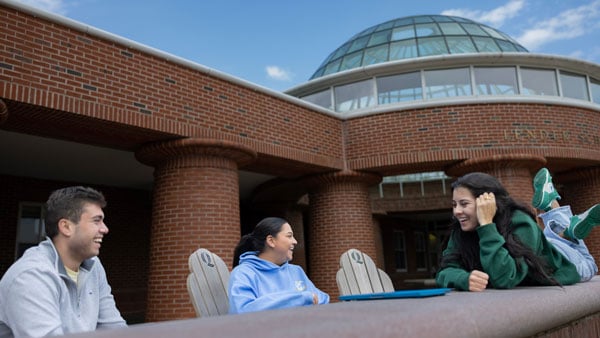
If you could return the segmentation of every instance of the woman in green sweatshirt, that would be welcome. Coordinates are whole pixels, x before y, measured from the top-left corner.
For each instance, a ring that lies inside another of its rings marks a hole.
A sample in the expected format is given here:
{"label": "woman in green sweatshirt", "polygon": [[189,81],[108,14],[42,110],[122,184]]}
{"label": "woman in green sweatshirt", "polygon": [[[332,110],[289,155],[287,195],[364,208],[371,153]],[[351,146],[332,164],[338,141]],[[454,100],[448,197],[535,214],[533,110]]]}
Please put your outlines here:
{"label": "woman in green sweatshirt", "polygon": [[[552,231],[547,227],[543,232],[538,226],[530,209],[514,200],[495,177],[482,173],[470,173],[460,178],[452,184],[453,194],[453,220],[451,224],[451,234],[446,248],[443,253],[439,271],[436,276],[436,281],[439,286],[471,291],[482,291],[488,287],[503,289],[513,288],[519,285],[570,285],[582,280],[578,264],[582,264],[595,275],[597,268],[583,241],[574,244],[579,249],[572,249],[573,254],[565,255],[562,247],[553,245],[554,237],[549,241],[544,232]],[[561,241],[569,241],[555,235]]]}

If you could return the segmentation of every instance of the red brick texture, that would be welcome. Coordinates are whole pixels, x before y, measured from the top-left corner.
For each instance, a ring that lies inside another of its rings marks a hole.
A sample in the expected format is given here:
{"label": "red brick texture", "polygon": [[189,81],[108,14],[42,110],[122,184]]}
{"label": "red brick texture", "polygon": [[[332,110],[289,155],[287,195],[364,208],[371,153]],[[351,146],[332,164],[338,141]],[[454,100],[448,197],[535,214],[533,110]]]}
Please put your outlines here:
{"label": "red brick texture", "polygon": [[339,266],[340,255],[351,248],[356,248],[367,254],[375,260],[377,259],[376,242],[373,218],[369,200],[368,187],[381,180],[379,176],[346,171],[342,173],[329,174],[311,178],[307,183],[310,188],[309,198],[310,202],[308,244],[309,273],[316,286],[330,295],[332,301],[336,301],[339,294],[335,278]]}
{"label": "red brick texture", "polygon": [[190,301],[186,286],[186,280],[189,270],[187,263],[189,255],[202,246],[218,255],[231,266],[232,258],[232,251],[240,237],[240,230],[238,164],[251,161],[256,155],[252,150],[232,145],[226,147],[221,143],[215,143],[190,139],[147,145],[137,153],[139,159],[155,166],[155,181],[150,248],[150,269],[148,283],[148,303],[146,321],[156,321],[194,317],[195,313]]}
{"label": "red brick texture", "polygon": [[[138,300],[148,287],[146,320],[153,321],[194,317],[194,313],[186,290],[187,256],[201,245],[221,256],[228,265],[232,263],[232,251],[247,224],[240,224],[238,169],[275,176],[268,196],[255,195],[247,209],[252,210],[254,201],[263,214],[286,216],[301,239],[297,257],[317,286],[337,298],[335,278],[341,253],[352,247],[363,251],[382,267],[382,244],[373,220],[369,191],[383,176],[430,171],[444,171],[453,176],[477,169],[498,176],[512,195],[528,204],[532,195],[531,179],[536,170],[546,165],[554,174],[566,201],[579,213],[600,200],[600,114],[598,110],[557,104],[500,102],[485,104],[467,104],[395,111],[343,120],[314,109],[282,94],[264,90],[193,63],[151,54],[147,50],[107,39],[91,29],[84,31],[22,12],[2,3],[0,7],[0,127],[4,130],[59,139],[135,152],[139,160],[155,167],[152,213],[144,192],[110,188],[109,206],[123,204],[107,213],[111,233],[102,254],[119,306],[128,302],[138,311],[146,304]],[[26,179],[12,181],[0,175],[0,202],[0,221],[15,222],[16,200],[31,199],[45,201],[50,187],[38,188]],[[450,195],[436,194],[435,202],[423,196],[401,204],[398,211],[428,211],[450,208]],[[0,227],[0,271],[12,262],[15,237],[14,226]],[[600,234],[595,229],[587,242],[595,257],[600,260]],[[308,217],[302,214],[297,203],[308,192]],[[407,185],[408,195],[419,194],[418,187]],[[378,213],[385,213],[386,202],[376,204]],[[289,203],[289,210],[283,210],[277,201]],[[111,212],[120,217],[111,222]],[[135,283],[126,276],[137,276]]]}

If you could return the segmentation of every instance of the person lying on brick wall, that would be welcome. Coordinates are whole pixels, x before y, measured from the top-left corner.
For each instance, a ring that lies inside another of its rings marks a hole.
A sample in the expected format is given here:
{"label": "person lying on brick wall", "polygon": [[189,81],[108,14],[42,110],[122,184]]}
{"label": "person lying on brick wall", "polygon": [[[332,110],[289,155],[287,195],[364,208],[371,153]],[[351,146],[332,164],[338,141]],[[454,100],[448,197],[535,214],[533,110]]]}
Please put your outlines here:
{"label": "person lying on brick wall", "polygon": [[451,224],[451,234],[443,252],[439,270],[436,276],[436,281],[439,286],[471,291],[482,291],[488,287],[503,289],[513,288],[520,285],[569,285],[589,280],[597,273],[598,268],[582,239],[589,234],[592,227],[600,223],[600,207],[596,205],[583,214],[570,218],[565,214],[560,217],[556,217],[559,213],[566,213],[567,208],[557,208],[558,194],[554,192],[550,176],[546,169],[541,169],[534,180],[534,194],[533,203],[536,208],[546,211],[541,217],[545,224],[543,232],[538,226],[535,220],[535,216],[528,207],[515,201],[497,179],[485,173],[472,173],[462,176],[452,184],[453,194],[453,220]]}
{"label": "person lying on brick wall", "polygon": [[104,196],[99,192],[91,188],[77,186],[56,190],[49,196],[45,221],[47,239],[29,249],[9,268],[0,281],[0,337],[36,337],[51,336],[109,328],[118,328],[128,326],[117,309],[103,266],[97,256],[104,237],[109,231],[104,221],[104,214],[102,210],[106,204]]}
{"label": "person lying on brick wall", "polygon": [[293,259],[293,251],[297,243],[290,225],[285,219],[270,217],[260,221],[251,233],[243,236],[234,250],[233,269],[230,275],[228,288],[229,302],[229,313],[232,314],[310,305],[323,304],[329,303],[329,295],[316,288],[300,266],[288,263]]}

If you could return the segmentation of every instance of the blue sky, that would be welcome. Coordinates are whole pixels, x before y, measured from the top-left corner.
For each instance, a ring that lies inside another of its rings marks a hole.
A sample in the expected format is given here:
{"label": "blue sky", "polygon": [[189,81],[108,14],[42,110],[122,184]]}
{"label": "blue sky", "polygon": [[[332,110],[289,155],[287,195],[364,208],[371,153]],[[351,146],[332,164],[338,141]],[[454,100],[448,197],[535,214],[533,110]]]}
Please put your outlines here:
{"label": "blue sky", "polygon": [[501,0],[467,1],[459,0],[437,1],[361,0],[221,0],[214,1],[174,0],[21,0],[26,4],[67,17],[80,22],[274,90],[285,90],[305,82],[329,54],[359,31],[388,20],[406,16],[424,14],[444,14],[465,17],[491,26],[508,34],[532,52],[568,56],[600,64],[600,0]]}

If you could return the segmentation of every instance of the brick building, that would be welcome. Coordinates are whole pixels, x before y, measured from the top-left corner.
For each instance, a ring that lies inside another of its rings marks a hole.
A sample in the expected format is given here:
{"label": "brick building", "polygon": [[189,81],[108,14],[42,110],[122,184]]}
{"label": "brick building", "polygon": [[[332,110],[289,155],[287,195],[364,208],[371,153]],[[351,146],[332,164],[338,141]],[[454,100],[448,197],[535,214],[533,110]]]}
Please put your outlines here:
{"label": "brick building", "polygon": [[[10,1],[0,1],[0,275],[27,248],[43,238],[43,204],[51,190],[76,183],[93,186],[104,192],[109,203],[105,211],[110,232],[101,253],[119,307],[130,322],[168,320],[195,316],[185,287],[188,255],[203,246],[231,263],[233,248],[241,235],[267,214],[288,218],[299,241],[294,263],[303,265],[317,286],[337,298],[335,275],[340,254],[353,246],[367,253],[393,278],[396,288],[417,287],[432,277],[451,213],[449,186],[453,178],[471,171],[483,171],[498,176],[513,196],[526,202],[532,198],[531,175],[544,165],[555,174],[555,182],[566,202],[578,213],[600,199],[600,65],[566,57],[532,54],[501,32],[465,19],[442,16],[422,16],[398,19],[365,29],[333,52],[308,82],[281,94],[220,72],[88,26]],[[600,233],[594,231],[586,242],[595,258],[600,258]]]}

